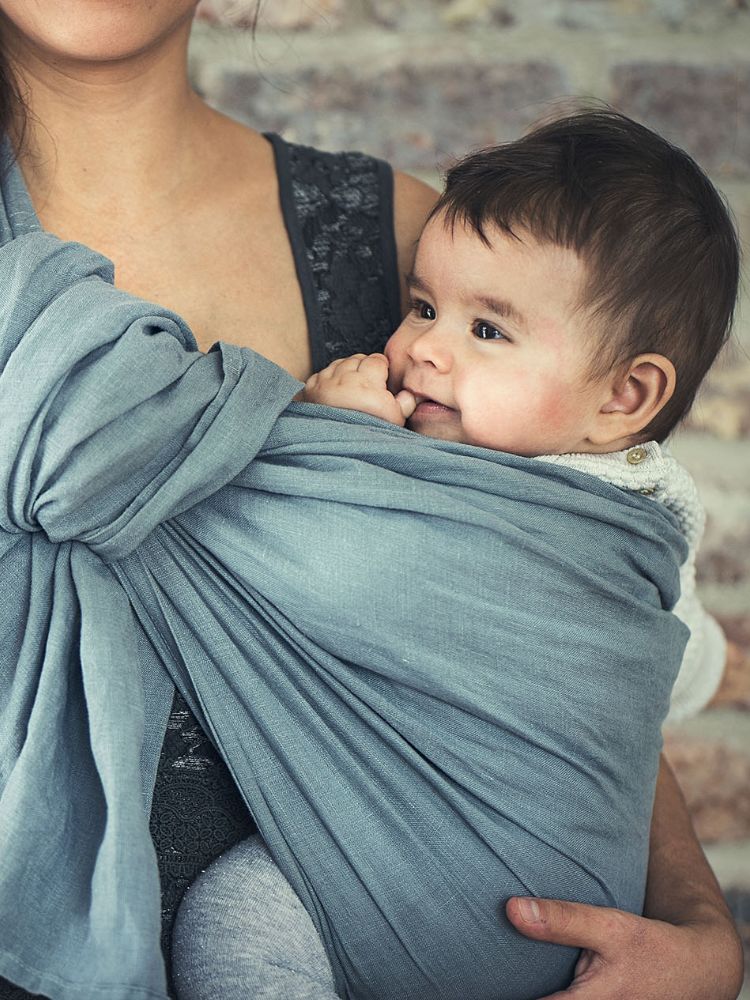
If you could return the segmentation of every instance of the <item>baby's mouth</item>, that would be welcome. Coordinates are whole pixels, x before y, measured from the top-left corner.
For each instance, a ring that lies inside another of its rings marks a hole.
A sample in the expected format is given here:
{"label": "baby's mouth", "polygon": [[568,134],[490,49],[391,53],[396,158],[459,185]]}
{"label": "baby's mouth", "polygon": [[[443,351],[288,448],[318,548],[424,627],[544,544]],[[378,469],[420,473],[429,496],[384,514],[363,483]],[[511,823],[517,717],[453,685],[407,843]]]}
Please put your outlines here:
{"label": "baby's mouth", "polygon": [[417,406],[414,412],[429,412],[448,411],[453,412],[452,408],[428,398],[417,401]]}
{"label": "baby's mouth", "polygon": [[411,419],[417,416],[434,416],[452,414],[456,412],[455,409],[432,398],[416,392],[412,392],[417,404]]}
{"label": "baby's mouth", "polygon": [[439,420],[440,418],[455,417],[458,411],[454,410],[452,406],[448,406],[429,396],[423,396],[418,393],[414,393],[417,404],[409,420],[410,422],[416,420]]}

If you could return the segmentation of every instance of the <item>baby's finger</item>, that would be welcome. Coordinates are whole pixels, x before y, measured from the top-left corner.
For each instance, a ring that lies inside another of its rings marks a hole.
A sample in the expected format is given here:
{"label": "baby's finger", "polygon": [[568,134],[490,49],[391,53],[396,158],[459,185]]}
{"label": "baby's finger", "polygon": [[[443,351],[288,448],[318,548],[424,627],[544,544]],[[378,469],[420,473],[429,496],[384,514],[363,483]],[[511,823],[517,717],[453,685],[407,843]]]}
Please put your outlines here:
{"label": "baby's finger", "polygon": [[385,384],[388,374],[388,360],[384,354],[371,354],[363,358],[359,365],[359,371],[369,378],[380,380]]}
{"label": "baby's finger", "polygon": [[332,362],[327,366],[319,371],[310,375],[306,381],[306,389],[311,390],[318,388],[322,384],[324,384],[333,377],[340,362],[337,360]]}
{"label": "baby's finger", "polygon": [[407,390],[400,390],[395,397],[405,421],[414,413],[417,404],[415,396]]}
{"label": "baby's finger", "polygon": [[368,356],[360,353],[334,361],[330,367],[339,375],[345,374],[359,369],[361,362]]}

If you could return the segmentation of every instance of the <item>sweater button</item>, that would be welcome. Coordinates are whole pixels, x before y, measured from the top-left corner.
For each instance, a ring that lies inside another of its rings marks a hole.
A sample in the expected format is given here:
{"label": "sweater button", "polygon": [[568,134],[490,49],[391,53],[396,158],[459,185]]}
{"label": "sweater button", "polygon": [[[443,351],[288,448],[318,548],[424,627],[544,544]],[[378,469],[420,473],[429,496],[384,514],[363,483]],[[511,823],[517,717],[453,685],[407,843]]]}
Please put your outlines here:
{"label": "sweater button", "polygon": [[627,462],[632,465],[640,464],[643,460],[647,458],[647,452],[645,448],[641,446],[637,446],[632,448],[627,452],[626,457]]}

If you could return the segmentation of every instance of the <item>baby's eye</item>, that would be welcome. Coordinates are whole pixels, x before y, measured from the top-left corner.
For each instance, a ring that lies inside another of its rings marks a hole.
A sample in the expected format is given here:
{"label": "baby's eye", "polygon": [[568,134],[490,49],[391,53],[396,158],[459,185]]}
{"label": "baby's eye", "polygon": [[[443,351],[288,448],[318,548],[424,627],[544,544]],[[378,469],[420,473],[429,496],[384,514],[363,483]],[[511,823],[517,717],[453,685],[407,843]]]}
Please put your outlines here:
{"label": "baby's eye", "polygon": [[488,322],[481,320],[477,320],[474,324],[473,330],[474,334],[478,339],[485,340],[506,340],[508,339],[502,331]]}
{"label": "baby's eye", "polygon": [[422,300],[414,300],[412,303],[412,309],[421,319],[428,320],[434,320],[436,317],[436,311],[430,304]]}

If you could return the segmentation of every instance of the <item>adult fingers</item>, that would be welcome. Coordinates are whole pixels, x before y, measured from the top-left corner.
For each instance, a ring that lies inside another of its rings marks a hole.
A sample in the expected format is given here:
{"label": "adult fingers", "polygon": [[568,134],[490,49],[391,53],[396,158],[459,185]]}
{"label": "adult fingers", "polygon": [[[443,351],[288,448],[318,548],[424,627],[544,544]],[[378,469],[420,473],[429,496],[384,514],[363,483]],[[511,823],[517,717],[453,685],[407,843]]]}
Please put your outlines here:
{"label": "adult fingers", "polygon": [[506,906],[506,915],[519,932],[530,938],[580,948],[586,948],[604,955],[613,952],[624,937],[634,932],[636,918],[625,912],[613,909],[568,901],[515,897],[509,900]]}

